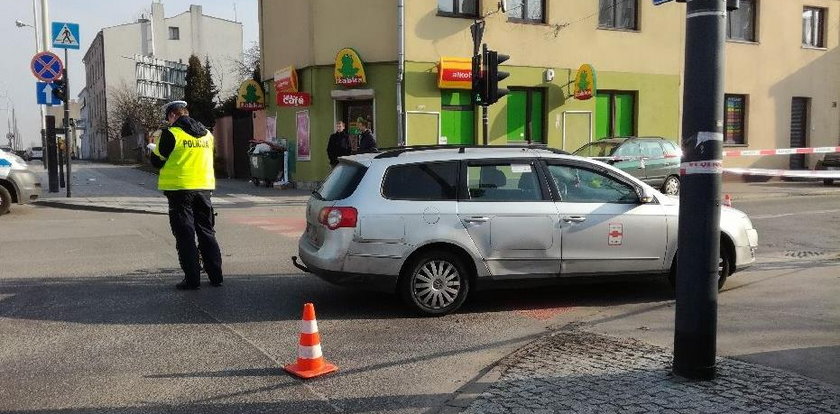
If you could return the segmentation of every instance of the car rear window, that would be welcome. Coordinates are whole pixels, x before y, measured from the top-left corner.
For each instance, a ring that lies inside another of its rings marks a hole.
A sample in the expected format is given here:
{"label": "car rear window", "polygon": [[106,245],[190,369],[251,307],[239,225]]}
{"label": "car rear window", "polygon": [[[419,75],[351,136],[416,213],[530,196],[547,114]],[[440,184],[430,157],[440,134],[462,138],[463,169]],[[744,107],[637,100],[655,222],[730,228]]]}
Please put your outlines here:
{"label": "car rear window", "polygon": [[440,162],[438,163],[427,163],[392,166],[386,171],[382,189],[383,196],[390,199],[415,200],[453,200],[457,198],[458,162]]}
{"label": "car rear window", "polygon": [[355,191],[367,170],[367,168],[357,163],[343,161],[336,166],[321,185],[313,194],[320,199],[328,201],[332,201],[344,199],[350,196]]}
{"label": "car rear window", "polygon": [[585,157],[604,157],[611,156],[616,147],[620,144],[619,143],[611,142],[594,142],[581,147],[572,154]]}

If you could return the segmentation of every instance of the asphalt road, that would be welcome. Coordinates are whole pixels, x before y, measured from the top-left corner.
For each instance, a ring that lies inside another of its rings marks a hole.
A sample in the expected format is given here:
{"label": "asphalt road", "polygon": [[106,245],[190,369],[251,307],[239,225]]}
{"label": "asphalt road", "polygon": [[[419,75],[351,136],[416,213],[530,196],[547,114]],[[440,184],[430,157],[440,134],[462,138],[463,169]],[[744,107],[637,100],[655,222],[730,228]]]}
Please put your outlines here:
{"label": "asphalt road", "polygon": [[[432,412],[499,359],[552,329],[567,323],[584,323],[610,335],[627,335],[670,347],[673,314],[670,288],[662,280],[644,280],[511,291],[478,292],[457,314],[439,318],[414,318],[394,296],[333,287],[292,267],[288,258],[295,253],[303,206],[221,208],[217,228],[225,259],[226,285],[185,293],[172,289],[180,277],[166,215],[77,211],[25,205],[2,218],[0,230],[0,412],[222,413],[237,412]],[[799,357],[811,351],[815,365],[837,366],[825,358],[838,352],[838,263],[834,261],[839,212],[830,212],[840,196],[812,198],[747,201],[735,204],[752,215],[761,238],[760,265],[733,277],[720,297],[719,353],[837,381],[837,370],[798,366]],[[302,303],[315,302],[325,357],[341,369],[337,374],[305,382],[289,377],[279,367],[294,362]],[[787,252],[823,252],[819,255],[794,257]]]}

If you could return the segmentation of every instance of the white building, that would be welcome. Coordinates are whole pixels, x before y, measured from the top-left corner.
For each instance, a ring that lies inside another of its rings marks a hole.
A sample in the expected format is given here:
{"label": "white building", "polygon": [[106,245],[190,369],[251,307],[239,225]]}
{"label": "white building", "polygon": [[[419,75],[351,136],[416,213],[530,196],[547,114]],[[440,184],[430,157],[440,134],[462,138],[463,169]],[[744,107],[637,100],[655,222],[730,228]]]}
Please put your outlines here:
{"label": "white building", "polygon": [[151,15],[143,17],[136,22],[105,28],[99,31],[83,57],[86,73],[86,97],[87,129],[84,135],[90,141],[81,145],[90,150],[90,158],[103,159],[108,157],[107,127],[108,123],[108,99],[115,89],[130,88],[142,95],[164,100],[182,97],[186,63],[191,55],[196,55],[203,61],[209,59],[213,71],[214,83],[221,89],[220,97],[228,96],[235,89],[238,78],[235,63],[243,58],[243,32],[241,23],[204,15],[200,5],[191,5],[189,11],[165,18],[163,4],[156,2],[151,4]]}

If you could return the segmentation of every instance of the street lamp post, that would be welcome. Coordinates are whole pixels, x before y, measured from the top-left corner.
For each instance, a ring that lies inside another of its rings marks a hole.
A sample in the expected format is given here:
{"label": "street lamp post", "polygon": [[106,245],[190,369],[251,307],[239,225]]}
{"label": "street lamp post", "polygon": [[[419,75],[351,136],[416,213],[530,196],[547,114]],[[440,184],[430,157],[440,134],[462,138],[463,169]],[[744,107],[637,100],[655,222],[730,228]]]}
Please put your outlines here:
{"label": "street lamp post", "polygon": [[[35,54],[46,50],[46,43],[40,44],[39,41],[38,13],[37,14],[36,0],[32,0],[33,18],[33,24],[29,24],[17,19],[15,23],[18,28],[29,27],[34,28],[35,50]],[[47,165],[47,152],[45,151],[46,147],[46,136],[45,109],[44,105],[39,105],[41,125],[41,147],[44,149],[42,158],[45,168]]]}

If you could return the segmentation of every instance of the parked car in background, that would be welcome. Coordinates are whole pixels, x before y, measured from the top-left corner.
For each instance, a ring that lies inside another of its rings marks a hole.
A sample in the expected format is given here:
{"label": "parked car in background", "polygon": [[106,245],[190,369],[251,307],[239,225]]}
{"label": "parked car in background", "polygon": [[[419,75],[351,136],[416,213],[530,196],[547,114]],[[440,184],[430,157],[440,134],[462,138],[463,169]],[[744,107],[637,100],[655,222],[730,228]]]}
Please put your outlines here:
{"label": "parked car in background", "polygon": [[13,203],[24,204],[35,200],[41,195],[41,185],[39,177],[35,173],[28,169],[26,162],[20,157],[12,153],[0,149],[0,215],[8,213]]}
{"label": "parked car in background", "polygon": [[30,160],[37,159],[42,160],[43,158],[43,148],[39,146],[37,147],[30,147],[30,148],[26,150],[26,156],[24,157],[26,160]]}
{"label": "parked car in background", "polygon": [[612,165],[626,172],[669,195],[679,195],[680,183],[680,167],[682,152],[678,145],[674,142],[661,137],[617,137],[603,139],[589,143],[576,150],[573,154],[585,157],[594,158]]}
{"label": "parked car in background", "polygon": [[[823,159],[818,161],[815,167],[816,170],[840,170],[840,153],[830,153],[825,155]],[[822,182],[826,185],[833,185],[834,179],[829,178],[825,178]]]}
{"label": "parked car in background", "polygon": [[[306,209],[306,230],[299,240],[299,256],[291,259],[297,267],[334,283],[396,292],[413,308],[424,315],[441,315],[458,309],[471,291],[501,281],[525,286],[530,281],[558,281],[566,278],[665,274],[674,283],[679,207],[677,198],[663,194],[625,172],[606,164],[553,149],[530,147],[452,147],[408,147],[382,152],[344,157],[308,201]],[[718,287],[722,287],[729,275],[754,263],[758,234],[745,213],[729,207],[721,207]]]}

